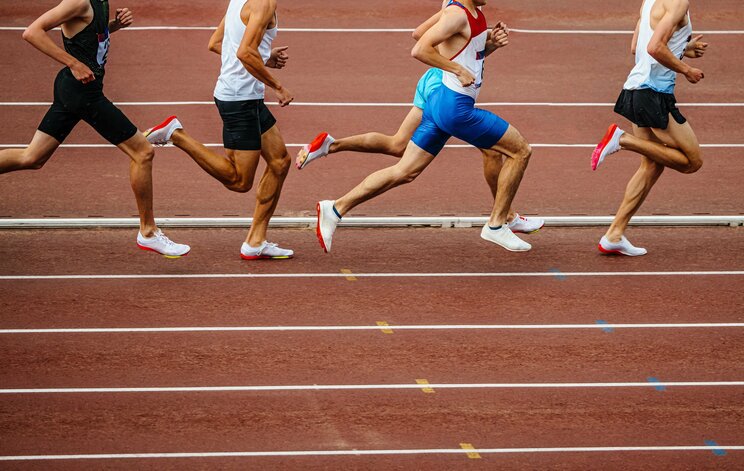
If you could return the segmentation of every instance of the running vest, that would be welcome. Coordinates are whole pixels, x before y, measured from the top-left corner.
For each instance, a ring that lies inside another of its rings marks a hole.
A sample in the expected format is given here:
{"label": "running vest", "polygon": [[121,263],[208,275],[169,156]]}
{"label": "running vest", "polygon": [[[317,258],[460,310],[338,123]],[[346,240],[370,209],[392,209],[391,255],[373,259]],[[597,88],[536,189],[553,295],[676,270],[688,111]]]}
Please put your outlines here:
{"label": "running vest", "polygon": [[64,48],[66,52],[85,65],[98,77],[102,77],[105,72],[104,68],[107,61],[110,43],[109,24],[109,5],[108,0],[89,0],[94,14],[93,19],[84,29],[72,38],[67,38],[62,34]]}
{"label": "running vest", "polygon": [[[636,45],[635,66],[631,72],[624,86],[625,90],[652,89],[661,93],[674,93],[677,73],[664,66],[650,56],[647,49],[654,32],[651,26],[651,12],[656,0],[646,0],[643,6],[640,22],[638,40]],[[687,16],[687,24],[673,34],[668,43],[668,47],[675,56],[682,59],[687,46],[691,39],[692,25],[688,11]]]}
{"label": "running vest", "polygon": [[[243,38],[246,28],[241,18],[241,11],[248,0],[230,0],[225,19],[225,29],[221,57],[222,61],[221,72],[214,91],[214,97],[221,101],[241,101],[263,99],[265,95],[265,85],[250,74],[237,56],[237,52]],[[259,51],[264,63],[270,58],[273,41],[276,37],[278,32],[278,21],[275,15],[275,27],[266,30],[259,47]]]}
{"label": "running vest", "polygon": [[482,11],[478,10],[478,16],[476,19],[466,7],[457,1],[451,0],[447,7],[454,5],[463,9],[467,16],[471,32],[470,38],[462,50],[450,59],[466,68],[475,77],[475,81],[473,85],[464,88],[455,74],[444,71],[443,76],[443,84],[448,88],[458,93],[469,96],[476,100],[483,82],[483,74],[486,44],[488,36],[488,28],[486,18]]}

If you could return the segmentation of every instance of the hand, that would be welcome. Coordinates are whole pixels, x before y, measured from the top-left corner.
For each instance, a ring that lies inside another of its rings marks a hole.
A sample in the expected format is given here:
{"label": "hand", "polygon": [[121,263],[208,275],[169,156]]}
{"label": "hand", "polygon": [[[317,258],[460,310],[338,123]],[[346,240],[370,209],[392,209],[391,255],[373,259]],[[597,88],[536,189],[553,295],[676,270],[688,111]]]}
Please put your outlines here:
{"label": "hand", "polygon": [[705,53],[709,44],[701,41],[704,35],[698,35],[691,40],[688,44],[685,52],[685,56],[689,58],[698,58],[702,57]]}
{"label": "hand", "polygon": [[475,83],[475,78],[465,67],[460,67],[460,70],[455,74],[460,81],[463,87],[469,87]]}
{"label": "hand", "polygon": [[283,46],[285,47],[274,48],[271,53],[270,57],[266,63],[266,66],[270,68],[281,69],[285,67],[287,62],[289,59],[287,52],[286,52],[289,46]]}
{"label": "hand", "polygon": [[293,95],[290,91],[283,87],[281,87],[277,89],[276,88],[275,92],[278,102],[281,107],[285,107],[289,105],[294,99]]}
{"label": "hand", "polygon": [[133,24],[133,13],[127,8],[121,8],[116,10],[116,16],[110,27],[111,32],[126,28]]}
{"label": "hand", "polygon": [[704,78],[704,74],[702,70],[695,68],[691,67],[684,75],[690,83],[695,84]]}
{"label": "hand", "polygon": [[69,67],[72,73],[76,80],[80,81],[81,83],[86,84],[96,80],[94,75],[90,68],[81,62],[76,61],[73,65]]}
{"label": "hand", "polygon": [[509,31],[507,26],[502,22],[500,22],[492,29],[489,41],[495,49],[498,49],[507,46],[509,43]]}

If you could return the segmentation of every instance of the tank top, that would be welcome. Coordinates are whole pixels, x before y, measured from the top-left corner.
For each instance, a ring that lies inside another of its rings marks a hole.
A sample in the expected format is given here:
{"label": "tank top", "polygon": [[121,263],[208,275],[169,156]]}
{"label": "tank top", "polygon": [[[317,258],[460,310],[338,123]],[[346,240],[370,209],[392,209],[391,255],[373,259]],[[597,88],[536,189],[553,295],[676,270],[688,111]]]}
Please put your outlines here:
{"label": "tank top", "polygon": [[[238,49],[245,33],[246,27],[241,18],[241,11],[248,0],[230,0],[225,19],[225,30],[222,45],[222,62],[221,71],[214,92],[214,97],[221,101],[241,101],[263,99],[265,95],[265,85],[250,74],[237,56]],[[259,51],[264,63],[271,57],[272,44],[278,33],[278,20],[275,15],[275,27],[266,30],[259,47]]]}
{"label": "tank top", "polygon": [[103,77],[108,56],[110,43],[109,22],[109,5],[108,0],[89,0],[93,11],[93,20],[81,31],[72,38],[67,38],[62,34],[64,48],[66,52],[85,65],[98,77]]}
{"label": "tank top", "polygon": [[471,32],[469,40],[463,48],[453,57],[450,60],[459,64],[468,70],[475,78],[475,83],[467,87],[463,87],[455,74],[444,71],[442,83],[448,88],[458,93],[469,96],[476,100],[483,83],[483,74],[486,44],[488,36],[488,28],[486,18],[482,11],[478,10],[478,18],[474,17],[466,7],[457,1],[451,0],[447,6],[456,6],[462,8],[466,13],[470,27]]}
{"label": "tank top", "polygon": [[[654,31],[651,27],[651,12],[656,0],[646,0],[643,5],[639,28],[639,34],[636,46],[635,64],[624,86],[625,90],[652,89],[661,93],[674,93],[677,73],[661,64],[650,55],[647,50]],[[687,24],[673,34],[668,43],[668,47],[675,56],[682,59],[687,46],[691,39],[692,25],[688,11],[687,16]]]}

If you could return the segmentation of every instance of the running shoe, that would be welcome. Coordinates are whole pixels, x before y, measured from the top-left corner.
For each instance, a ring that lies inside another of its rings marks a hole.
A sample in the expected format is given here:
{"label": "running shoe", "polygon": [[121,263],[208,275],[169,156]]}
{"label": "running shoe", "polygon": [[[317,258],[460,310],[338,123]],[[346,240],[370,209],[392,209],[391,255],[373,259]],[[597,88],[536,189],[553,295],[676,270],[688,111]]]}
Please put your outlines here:
{"label": "running shoe", "polygon": [[176,116],[171,116],[160,124],[147,130],[144,134],[146,138],[152,145],[159,146],[164,146],[170,143],[173,134],[176,130],[183,129],[183,127]]}
{"label": "running shoe", "polygon": [[299,152],[296,161],[296,167],[301,170],[307,166],[311,161],[328,155],[332,143],[336,140],[327,133],[321,133],[309,144],[304,146]]}
{"label": "running shoe", "polygon": [[339,222],[341,221],[341,217],[337,213],[334,206],[335,201],[325,200],[318,203],[316,208],[318,217],[317,222],[317,227],[316,231],[318,239],[325,253],[329,253],[331,250],[333,235]]}
{"label": "running shoe", "polygon": [[616,124],[612,124],[605,135],[602,140],[597,146],[593,152],[591,162],[592,170],[596,170],[604,161],[606,157],[621,150],[620,141],[620,137],[625,133]]}
{"label": "running shoe", "polygon": [[240,253],[241,258],[245,260],[260,260],[264,259],[277,260],[289,259],[293,258],[294,253],[292,250],[280,248],[277,244],[265,241],[257,248],[252,247],[247,243],[243,243]]}
{"label": "running shoe", "polygon": [[607,255],[622,255],[634,257],[637,256],[642,256],[647,254],[647,250],[644,248],[636,247],[631,244],[625,236],[622,237],[619,243],[611,243],[608,238],[605,236],[601,238],[598,247],[600,252]]}
{"label": "running shoe", "polygon": [[515,217],[508,225],[513,233],[519,233],[530,234],[538,231],[545,225],[545,221],[543,219],[535,217],[530,217],[530,218],[521,216],[517,213],[515,213]]}
{"label": "running shoe", "polygon": [[481,237],[485,240],[492,242],[504,248],[509,251],[516,252],[525,252],[531,250],[532,246],[518,238],[512,231],[506,223],[497,229],[493,229],[487,224],[482,228]]}
{"label": "running shoe", "polygon": [[153,235],[154,236],[148,238],[139,233],[137,239],[137,244],[140,249],[161,254],[167,258],[179,258],[188,255],[191,249],[190,246],[173,242],[166,236],[165,236],[161,230],[157,230]]}

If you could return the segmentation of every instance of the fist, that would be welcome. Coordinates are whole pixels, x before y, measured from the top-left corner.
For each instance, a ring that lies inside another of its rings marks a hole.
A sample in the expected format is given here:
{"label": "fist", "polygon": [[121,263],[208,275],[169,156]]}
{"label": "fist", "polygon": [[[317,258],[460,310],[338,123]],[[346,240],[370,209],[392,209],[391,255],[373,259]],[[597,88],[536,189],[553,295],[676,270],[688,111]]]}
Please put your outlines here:
{"label": "fist", "polygon": [[127,8],[121,8],[116,10],[116,16],[115,21],[119,28],[126,28],[132,25],[133,21],[133,13]]}

